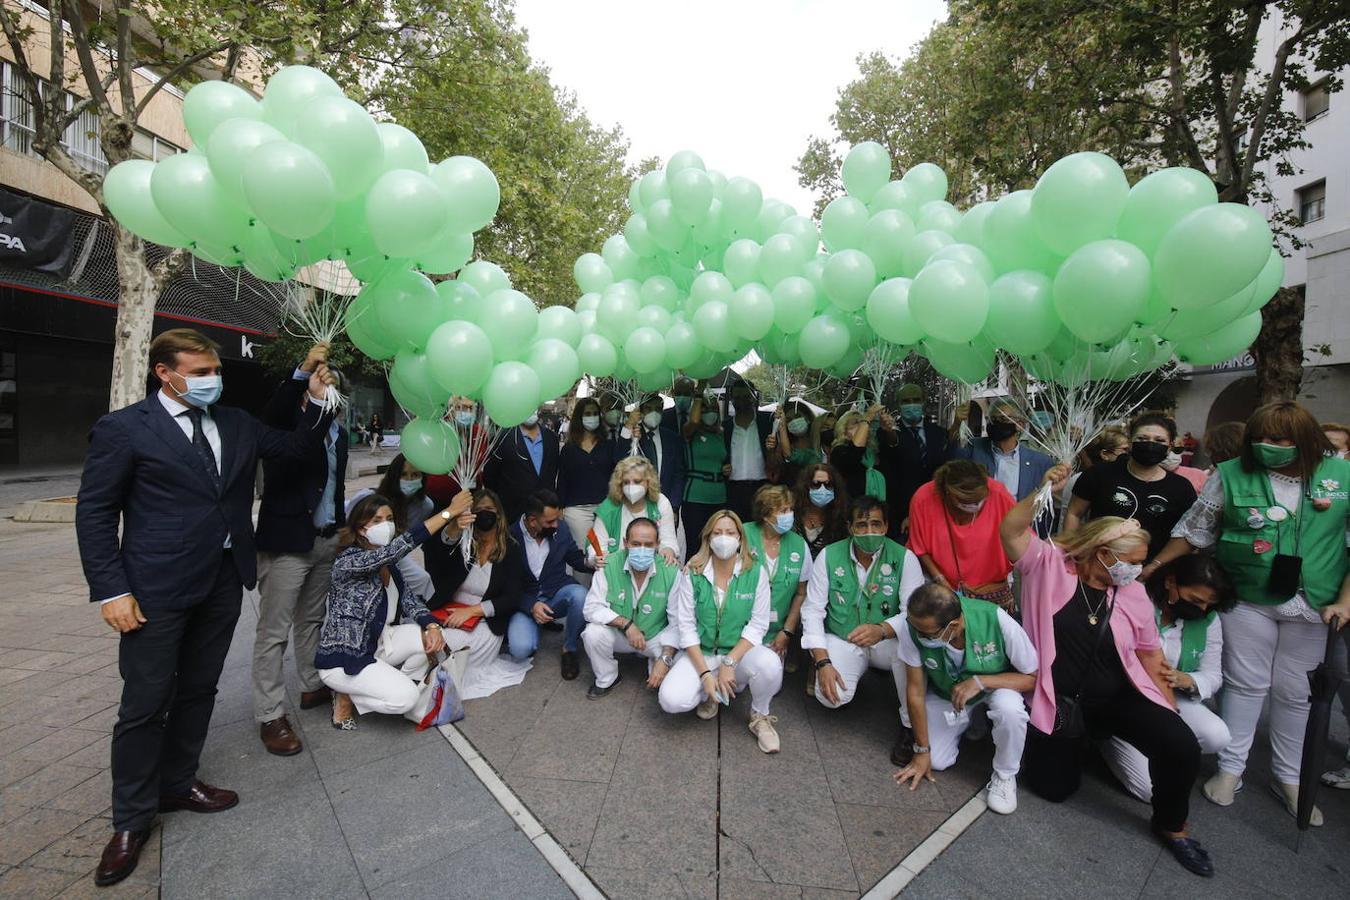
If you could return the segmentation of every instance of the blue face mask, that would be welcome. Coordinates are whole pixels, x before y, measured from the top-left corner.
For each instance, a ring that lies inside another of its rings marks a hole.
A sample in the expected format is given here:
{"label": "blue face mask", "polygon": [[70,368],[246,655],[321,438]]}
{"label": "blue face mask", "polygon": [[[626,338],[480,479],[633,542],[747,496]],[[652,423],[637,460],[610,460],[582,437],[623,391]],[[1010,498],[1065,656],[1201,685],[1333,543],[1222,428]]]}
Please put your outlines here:
{"label": "blue face mask", "polygon": [[461,410],[455,412],[454,416],[456,424],[462,427],[469,427],[474,424],[476,417],[474,411]]}
{"label": "blue face mask", "polygon": [[792,510],[784,513],[780,513],[776,515],[773,528],[780,536],[792,530],[795,520],[795,516]]}
{"label": "blue face mask", "polygon": [[819,507],[824,507],[832,503],[835,498],[835,494],[831,487],[822,486],[813,488],[809,491],[809,497],[813,504]]}
{"label": "blue face mask", "polygon": [[653,567],[655,556],[655,548],[649,547],[632,547],[627,550],[629,567],[634,571],[645,572]]}
{"label": "blue face mask", "polygon": [[421,479],[400,479],[399,484],[401,493],[405,496],[411,496],[417,493],[421,489],[422,485]]}
{"label": "blue face mask", "polygon": [[903,423],[907,425],[914,426],[923,422],[923,405],[916,403],[900,404],[899,411],[900,417]]}
{"label": "blue face mask", "polygon": [[171,387],[183,402],[195,407],[205,409],[219,400],[223,389],[223,380],[221,375],[207,375],[203,376],[183,376],[187,388],[185,392],[179,394],[176,388]]}

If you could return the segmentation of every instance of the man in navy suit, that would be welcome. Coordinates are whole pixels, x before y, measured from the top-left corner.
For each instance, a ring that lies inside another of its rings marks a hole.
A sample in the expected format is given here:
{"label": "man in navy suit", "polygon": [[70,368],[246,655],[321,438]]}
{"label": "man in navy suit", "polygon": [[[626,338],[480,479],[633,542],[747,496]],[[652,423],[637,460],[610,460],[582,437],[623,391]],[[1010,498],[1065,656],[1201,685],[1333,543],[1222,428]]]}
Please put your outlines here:
{"label": "man in navy suit", "polygon": [[773,433],[774,423],[773,413],[758,411],[758,397],[749,383],[738,377],[730,382],[730,392],[735,413],[726,419],[723,426],[727,453],[727,505],[746,522],[753,521],[752,509],[754,493],[767,482],[768,472],[764,449],[765,440]]}
{"label": "man in navy suit", "polygon": [[1020,410],[1007,398],[999,398],[992,402],[986,420],[986,437],[973,439],[968,447],[956,448],[952,457],[970,459],[984,466],[990,476],[996,479],[1019,501],[1039,489],[1045,475],[1054,466],[1054,461],[1046,454],[1021,443],[1020,436],[1025,427],[1025,421]]}
{"label": "man in navy suit", "polygon": [[919,487],[931,480],[936,469],[947,460],[949,440],[947,430],[925,419],[926,396],[922,387],[913,383],[905,383],[898,390],[899,420],[895,429],[896,445],[882,458],[892,466],[888,483],[892,488],[890,519],[897,535],[907,532],[910,500]]}
{"label": "man in navy suit", "polygon": [[518,611],[513,614],[507,628],[506,647],[511,656],[517,659],[526,659],[537,650],[540,626],[563,619],[565,624],[561,664],[562,678],[573,681],[579,674],[578,638],[585,625],[583,610],[586,591],[566,570],[569,566],[575,571],[592,572],[561,514],[561,504],[557,495],[549,489],[537,489],[527,497],[525,514],[511,524],[511,535],[524,549],[525,570],[521,577],[521,595]]}
{"label": "man in navy suit", "polygon": [[[300,459],[326,434],[332,418],[311,402],[292,433],[271,429],[243,411],[214,405],[223,387],[217,344],[194,330],[174,328],[151,341],[148,360],[161,389],[141,402],[105,415],[94,425],[77,500],[76,532],[84,573],[105,621],[120,633],[119,666],[124,688],[111,748],[113,833],[96,871],[96,884],[114,884],[133,872],[157,811],[219,812],[239,802],[235,792],[210,786],[197,778],[197,768],[213,708],[217,683],[240,612],[243,588],[256,584],[256,557],[251,517],[256,459],[286,456]],[[307,381],[310,399],[320,399],[332,377],[321,363]]]}
{"label": "man in navy suit", "polygon": [[500,437],[487,460],[483,472],[483,484],[497,493],[510,520],[518,519],[525,511],[526,499],[531,492],[540,488],[556,491],[558,487],[558,463],[560,448],[558,435],[541,425],[537,411],[528,417],[518,427],[511,429]]}

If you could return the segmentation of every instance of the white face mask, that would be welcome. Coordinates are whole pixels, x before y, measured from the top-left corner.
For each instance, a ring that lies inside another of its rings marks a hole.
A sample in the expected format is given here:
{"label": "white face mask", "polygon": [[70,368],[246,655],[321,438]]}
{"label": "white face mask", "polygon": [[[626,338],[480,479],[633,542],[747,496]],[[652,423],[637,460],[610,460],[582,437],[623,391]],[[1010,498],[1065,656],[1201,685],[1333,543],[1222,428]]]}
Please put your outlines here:
{"label": "white face mask", "polygon": [[725,560],[732,558],[739,551],[740,543],[738,536],[725,534],[719,534],[711,537],[709,544],[712,553],[720,559]]}
{"label": "white face mask", "polygon": [[587,415],[582,417],[581,422],[584,429],[588,431],[594,431],[598,429],[600,422],[600,417],[597,415]]}
{"label": "white face mask", "polygon": [[1182,457],[1179,453],[1171,452],[1164,459],[1160,464],[1166,471],[1174,471],[1180,466]]}
{"label": "white face mask", "polygon": [[649,430],[655,430],[660,426],[662,419],[662,413],[655,411],[647,412],[643,417],[643,424]]}
{"label": "white face mask", "polygon": [[624,496],[630,504],[636,504],[647,496],[647,489],[644,484],[629,483],[622,486],[622,491]]}
{"label": "white face mask", "polygon": [[373,546],[378,547],[387,546],[395,536],[395,524],[391,521],[385,521],[368,526],[364,533],[367,542]]}
{"label": "white face mask", "polygon": [[957,503],[956,505],[959,510],[974,515],[978,514],[984,506],[985,501],[982,500],[975,503]]}

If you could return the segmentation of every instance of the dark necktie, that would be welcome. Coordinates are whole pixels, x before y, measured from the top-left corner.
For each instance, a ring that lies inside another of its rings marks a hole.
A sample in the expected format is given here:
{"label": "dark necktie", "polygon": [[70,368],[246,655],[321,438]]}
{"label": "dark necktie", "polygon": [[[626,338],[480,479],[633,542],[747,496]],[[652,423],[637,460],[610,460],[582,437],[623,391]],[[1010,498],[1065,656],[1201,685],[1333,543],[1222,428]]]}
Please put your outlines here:
{"label": "dark necktie", "polygon": [[926,440],[921,426],[910,429],[918,447],[918,456],[921,464],[926,463]]}
{"label": "dark necktie", "polygon": [[194,407],[188,409],[187,414],[192,422],[192,445],[209,474],[215,487],[219,490],[220,484],[220,476],[215,455],[209,442],[204,434],[203,421],[203,410]]}

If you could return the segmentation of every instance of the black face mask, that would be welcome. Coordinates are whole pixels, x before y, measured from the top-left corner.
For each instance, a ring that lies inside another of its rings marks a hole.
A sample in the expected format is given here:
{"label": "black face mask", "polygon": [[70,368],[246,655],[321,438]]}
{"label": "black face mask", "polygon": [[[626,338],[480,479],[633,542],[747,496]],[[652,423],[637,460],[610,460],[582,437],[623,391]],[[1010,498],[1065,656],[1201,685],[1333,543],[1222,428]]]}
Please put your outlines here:
{"label": "black face mask", "polygon": [[833,428],[820,431],[820,437],[821,443],[827,446],[833,444],[835,433]]}
{"label": "black face mask", "polygon": [[1151,466],[1161,463],[1168,455],[1170,451],[1169,445],[1163,443],[1145,440],[1136,440],[1131,443],[1130,456],[1138,465]]}
{"label": "black face mask", "polygon": [[473,524],[475,530],[481,532],[486,532],[492,530],[497,523],[497,513],[493,510],[483,510],[475,513],[475,520]]}
{"label": "black face mask", "polygon": [[1017,434],[1018,428],[1015,423],[1009,421],[992,419],[987,422],[986,429],[988,437],[995,442],[1000,442],[1009,438]]}
{"label": "black face mask", "polygon": [[1179,619],[1186,620],[1196,620],[1201,619],[1207,616],[1209,611],[1185,600],[1178,600],[1172,607],[1174,616]]}
{"label": "black face mask", "polygon": [[548,528],[541,528],[539,531],[538,537],[543,540],[552,540],[557,533],[557,527],[550,527]]}

